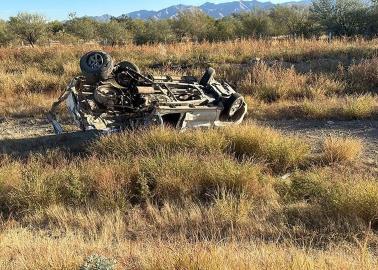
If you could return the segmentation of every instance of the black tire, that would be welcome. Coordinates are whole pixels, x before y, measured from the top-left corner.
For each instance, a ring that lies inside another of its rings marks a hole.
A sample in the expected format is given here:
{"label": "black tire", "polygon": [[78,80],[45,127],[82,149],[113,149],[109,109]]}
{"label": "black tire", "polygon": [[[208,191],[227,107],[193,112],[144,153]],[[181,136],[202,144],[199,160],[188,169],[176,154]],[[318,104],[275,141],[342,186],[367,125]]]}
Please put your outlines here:
{"label": "black tire", "polygon": [[114,77],[118,84],[124,87],[129,87],[131,83],[132,84],[135,83],[135,80],[138,80],[139,77],[131,72],[126,72],[131,70],[139,74],[140,74],[140,70],[138,66],[132,63],[127,61],[123,61],[116,65],[113,71],[113,73]]}
{"label": "black tire", "polygon": [[127,68],[132,70],[138,73],[140,73],[140,70],[138,66],[133,63],[126,61],[124,61],[118,64],[117,65],[117,70],[123,71],[121,70],[126,70]]}
{"label": "black tire", "polygon": [[105,52],[99,51],[91,51],[82,56],[80,60],[80,67],[83,74],[85,76],[88,83],[96,83],[100,81],[108,79],[112,71],[114,66],[113,61],[110,55]]}
{"label": "black tire", "polygon": [[224,101],[224,109],[220,117],[222,121],[237,121],[240,116],[241,113],[244,113],[245,107],[245,102],[244,97],[237,93],[233,93],[229,98]]}
{"label": "black tire", "polygon": [[210,67],[205,71],[205,72],[202,78],[201,79],[199,84],[205,87],[210,83],[212,82],[215,76],[215,69],[214,69]]}

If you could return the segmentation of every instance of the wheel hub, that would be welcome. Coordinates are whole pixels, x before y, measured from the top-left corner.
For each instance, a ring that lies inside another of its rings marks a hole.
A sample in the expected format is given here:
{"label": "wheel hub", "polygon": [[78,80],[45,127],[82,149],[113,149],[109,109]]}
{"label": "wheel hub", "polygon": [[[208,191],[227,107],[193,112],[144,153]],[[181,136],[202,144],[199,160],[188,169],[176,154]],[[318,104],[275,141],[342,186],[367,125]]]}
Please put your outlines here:
{"label": "wheel hub", "polygon": [[88,58],[87,63],[88,65],[91,69],[96,70],[100,69],[103,65],[104,63],[104,59],[102,55],[97,53],[92,55]]}
{"label": "wheel hub", "polygon": [[230,109],[230,116],[232,116],[241,108],[243,104],[243,100],[240,98],[236,100]]}

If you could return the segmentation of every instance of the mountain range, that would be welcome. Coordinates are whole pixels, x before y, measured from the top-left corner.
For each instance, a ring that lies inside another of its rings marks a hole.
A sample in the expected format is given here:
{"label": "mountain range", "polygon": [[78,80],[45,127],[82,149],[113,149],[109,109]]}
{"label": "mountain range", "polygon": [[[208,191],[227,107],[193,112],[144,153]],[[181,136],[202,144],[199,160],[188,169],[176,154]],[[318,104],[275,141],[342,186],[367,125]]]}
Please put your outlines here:
{"label": "mountain range", "polygon": [[[181,4],[168,7],[158,11],[144,10],[135,11],[130,13],[124,14],[133,19],[140,19],[144,20],[153,19],[167,19],[176,17],[179,12],[196,8],[201,10],[210,16],[214,18],[218,19],[237,13],[246,12],[258,9],[259,10],[267,10],[272,8],[277,5],[270,2],[262,2],[255,0],[250,1],[235,1],[223,3],[216,4],[208,2],[202,5],[198,6],[183,5]],[[312,0],[303,0],[296,2],[287,2],[279,4],[282,6],[306,6],[310,4]],[[98,21],[109,21],[112,16],[107,14],[106,15],[90,17]]]}

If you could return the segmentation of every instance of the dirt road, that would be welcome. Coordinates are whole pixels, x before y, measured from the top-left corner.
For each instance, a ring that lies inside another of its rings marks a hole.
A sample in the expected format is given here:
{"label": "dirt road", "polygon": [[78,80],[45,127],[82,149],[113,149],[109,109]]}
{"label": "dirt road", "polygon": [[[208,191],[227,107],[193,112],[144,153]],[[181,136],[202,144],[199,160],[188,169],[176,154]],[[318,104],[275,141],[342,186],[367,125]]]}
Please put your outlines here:
{"label": "dirt road", "polygon": [[[26,119],[0,119],[0,153],[20,155],[24,154],[30,151],[39,151],[47,149],[62,147],[67,147],[73,151],[80,151],[84,144],[88,143],[96,137],[95,133],[89,133],[75,132],[75,127],[71,125],[65,126],[72,132],[59,136],[53,135],[53,131],[49,124],[46,120],[42,119],[24,118]],[[364,162],[378,167],[378,120],[335,121],[285,120],[278,121],[258,121],[259,124],[272,127],[281,130],[286,133],[294,133],[307,138],[315,142],[318,142],[325,137],[333,134],[341,136],[352,136],[362,139],[365,146]]]}

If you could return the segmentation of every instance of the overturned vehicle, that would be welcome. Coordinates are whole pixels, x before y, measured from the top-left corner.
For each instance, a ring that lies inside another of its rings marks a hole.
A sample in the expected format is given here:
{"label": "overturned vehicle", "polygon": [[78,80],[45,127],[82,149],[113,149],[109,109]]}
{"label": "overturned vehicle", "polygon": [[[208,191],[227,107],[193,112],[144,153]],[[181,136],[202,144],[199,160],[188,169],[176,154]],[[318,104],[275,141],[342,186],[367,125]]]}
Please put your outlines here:
{"label": "overturned vehicle", "polygon": [[96,130],[112,132],[138,128],[153,125],[165,125],[180,129],[223,126],[242,123],[247,111],[247,106],[243,97],[234,91],[228,83],[214,80],[215,70],[209,67],[201,79],[189,76],[178,77],[164,76],[143,75],[135,64],[125,61],[114,65],[112,58],[106,52],[94,51],[86,54],[80,59],[80,65],[83,76],[76,77],[70,82],[65,91],[53,105],[48,115],[49,120],[53,126],[55,133],[60,134],[63,130],[57,119],[57,109],[60,103],[66,100],[69,111],[76,123],[83,131]]}

